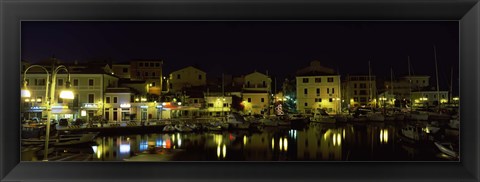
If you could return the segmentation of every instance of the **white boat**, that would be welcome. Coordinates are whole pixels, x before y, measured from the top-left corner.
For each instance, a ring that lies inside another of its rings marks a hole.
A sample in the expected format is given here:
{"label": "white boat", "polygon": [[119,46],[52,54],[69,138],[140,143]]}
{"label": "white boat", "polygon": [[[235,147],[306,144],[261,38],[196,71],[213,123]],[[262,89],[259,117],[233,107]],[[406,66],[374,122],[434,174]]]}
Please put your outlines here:
{"label": "white boat", "polygon": [[238,129],[249,129],[250,125],[251,124],[247,122],[238,114],[232,113],[227,116],[227,122],[229,126],[229,128]]}
{"label": "white boat", "polygon": [[458,152],[454,150],[452,143],[448,142],[434,142],[435,146],[443,153],[455,158],[458,158],[459,156]]}
{"label": "white boat", "polygon": [[174,126],[175,130],[179,131],[180,132],[191,132],[192,130],[193,129],[183,124],[178,124]]}
{"label": "white boat", "polygon": [[400,130],[401,134],[401,136],[411,141],[416,142],[422,142],[427,140],[427,135],[424,133],[422,128],[417,126],[407,125],[407,126],[403,128]]}
{"label": "white boat", "polygon": [[321,109],[317,109],[313,116],[310,119],[310,121],[314,122],[323,123],[336,123],[336,120],[334,116],[330,116],[325,110]]}
{"label": "white boat", "polygon": [[424,121],[428,120],[429,115],[427,114],[429,113],[417,111],[411,111],[410,114],[410,119],[413,120],[417,120]]}
{"label": "white boat", "polygon": [[166,125],[163,129],[162,131],[167,132],[174,132],[176,130],[174,126],[172,125]]}
{"label": "white boat", "polygon": [[437,133],[440,129],[439,127],[433,126],[429,124],[425,127],[424,131],[427,133],[429,133],[433,134]]}
{"label": "white boat", "polygon": [[458,117],[450,120],[448,125],[450,125],[448,126],[454,129],[459,129],[460,121]]}

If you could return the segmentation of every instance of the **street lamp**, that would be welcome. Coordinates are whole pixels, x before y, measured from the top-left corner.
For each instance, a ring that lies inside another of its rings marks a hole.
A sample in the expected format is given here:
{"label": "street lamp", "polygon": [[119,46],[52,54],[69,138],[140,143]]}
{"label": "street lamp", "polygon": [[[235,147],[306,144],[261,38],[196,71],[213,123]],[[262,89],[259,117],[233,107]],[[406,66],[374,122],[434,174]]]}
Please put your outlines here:
{"label": "street lamp", "polygon": [[46,90],[46,95],[44,100],[46,105],[47,114],[46,133],[45,140],[44,157],[43,161],[48,161],[48,150],[50,130],[51,110],[52,102],[54,101],[55,91],[56,79],[57,73],[61,70],[67,71],[68,77],[67,75],[66,89],[62,90],[59,97],[63,99],[74,99],[74,95],[70,88],[70,74],[65,66],[61,65],[54,68],[52,68],[52,72],[50,74],[45,67],[38,65],[32,65],[25,69],[23,76],[23,86],[21,92],[21,96],[26,98],[31,96],[31,94],[27,87],[26,75],[28,70],[35,67],[40,68],[46,72],[47,77],[45,86]]}

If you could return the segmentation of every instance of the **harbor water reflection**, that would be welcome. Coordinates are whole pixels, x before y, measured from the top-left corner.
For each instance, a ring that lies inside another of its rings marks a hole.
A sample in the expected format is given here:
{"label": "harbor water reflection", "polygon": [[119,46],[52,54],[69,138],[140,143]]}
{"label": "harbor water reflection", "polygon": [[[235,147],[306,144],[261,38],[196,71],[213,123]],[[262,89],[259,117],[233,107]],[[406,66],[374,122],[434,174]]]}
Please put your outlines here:
{"label": "harbor water reflection", "polygon": [[98,136],[96,140],[97,145],[92,146],[94,161],[428,161],[451,160],[442,156],[434,146],[427,144],[413,144],[399,140],[396,134],[401,125],[370,122],[372,123],[323,124],[311,123],[305,127],[300,128],[280,127],[266,127],[258,132],[245,130],[225,131],[220,132],[166,133],[162,132],[156,133],[136,135],[108,136]]}

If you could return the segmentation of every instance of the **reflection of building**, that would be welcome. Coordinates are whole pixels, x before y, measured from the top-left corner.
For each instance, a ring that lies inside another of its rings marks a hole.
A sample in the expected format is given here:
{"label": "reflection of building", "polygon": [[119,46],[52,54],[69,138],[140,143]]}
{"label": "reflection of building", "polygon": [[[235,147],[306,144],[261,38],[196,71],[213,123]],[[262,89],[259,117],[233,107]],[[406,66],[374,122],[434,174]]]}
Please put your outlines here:
{"label": "reflection of building", "polygon": [[169,88],[174,92],[180,91],[184,88],[186,88],[194,86],[205,86],[206,84],[206,73],[203,71],[199,69],[192,66],[189,66],[176,71],[172,72],[169,77],[170,77],[169,82]]}
{"label": "reflection of building", "polygon": [[270,107],[271,95],[270,97],[271,83],[271,79],[269,76],[255,71],[255,72],[249,74],[244,77],[244,82],[242,94],[244,110],[245,114],[266,114]]}
{"label": "reflection of building", "polygon": [[340,79],[340,75],[336,74],[332,69],[321,66],[319,61],[312,61],[310,66],[297,71],[296,81],[297,89],[296,95],[297,99],[297,104],[296,102],[297,110],[301,113],[311,113],[317,109],[326,109],[327,112],[334,113],[339,112],[341,107],[341,93],[340,86],[341,82]]}
{"label": "reflection of building", "polygon": [[368,75],[359,75],[351,76],[347,76],[343,85],[344,97],[343,99],[350,104],[350,107],[366,106],[369,105],[373,106],[376,105],[374,101],[377,95],[376,92],[377,89],[376,84],[376,77],[374,76],[369,77]]}
{"label": "reflection of building", "polygon": [[325,131],[319,130],[310,129],[305,132],[298,132],[297,137],[297,159],[300,160],[342,160],[342,145],[344,138],[341,129],[329,129]]}

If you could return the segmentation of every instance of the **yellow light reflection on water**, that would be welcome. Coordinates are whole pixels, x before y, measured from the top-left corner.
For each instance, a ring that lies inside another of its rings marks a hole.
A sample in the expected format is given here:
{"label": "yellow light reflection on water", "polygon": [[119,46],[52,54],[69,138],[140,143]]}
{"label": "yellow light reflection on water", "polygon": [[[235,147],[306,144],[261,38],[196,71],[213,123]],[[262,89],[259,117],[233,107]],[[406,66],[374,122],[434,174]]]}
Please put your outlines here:
{"label": "yellow light reflection on water", "polygon": [[282,139],[284,140],[283,145],[284,152],[285,151],[287,151],[288,147],[288,143],[287,138]]}
{"label": "yellow light reflection on water", "polygon": [[221,150],[220,145],[217,145],[217,157],[220,158],[220,154]]}
{"label": "yellow light reflection on water", "polygon": [[181,142],[182,142],[180,138],[179,138],[177,143],[180,148],[181,146]]}
{"label": "yellow light reflection on water", "polygon": [[226,146],[224,143],[223,148],[222,152],[223,150],[223,158],[227,157],[226,156]]}
{"label": "yellow light reflection on water", "polygon": [[387,143],[388,143],[388,129],[385,129],[384,134],[384,142]]}
{"label": "yellow light reflection on water", "polygon": [[379,139],[380,137],[380,142],[383,143],[383,130],[380,130],[380,136]]}
{"label": "yellow light reflection on water", "polygon": [[282,142],[282,138],[280,138],[279,141],[279,147],[281,151],[283,146],[282,144],[283,140]]}
{"label": "yellow light reflection on water", "polygon": [[272,151],[274,148],[274,139],[273,137],[271,142],[272,146]]}
{"label": "yellow light reflection on water", "polygon": [[338,146],[341,146],[341,138],[340,134],[337,134],[337,140]]}
{"label": "yellow light reflection on water", "polygon": [[247,137],[245,135],[243,138],[244,147],[246,145],[247,141]]}
{"label": "yellow light reflection on water", "polygon": [[345,139],[345,129],[343,129],[343,139]]}

